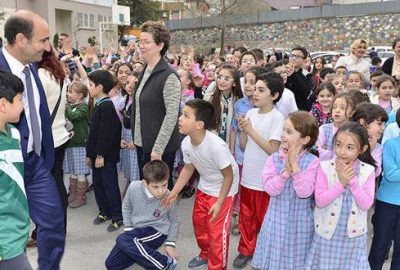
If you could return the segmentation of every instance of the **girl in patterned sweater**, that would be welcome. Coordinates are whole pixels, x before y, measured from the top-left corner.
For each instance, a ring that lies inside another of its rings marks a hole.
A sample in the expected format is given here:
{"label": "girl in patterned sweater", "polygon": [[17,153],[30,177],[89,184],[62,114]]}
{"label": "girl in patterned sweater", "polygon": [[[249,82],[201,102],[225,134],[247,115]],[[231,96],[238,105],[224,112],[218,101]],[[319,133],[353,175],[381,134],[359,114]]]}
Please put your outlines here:
{"label": "girl in patterned sweater", "polygon": [[338,130],[334,138],[335,157],[330,160],[322,161],[318,170],[315,188],[315,195],[316,207],[314,213],[315,233],[306,263],[305,270],[330,269],[351,269],[366,270],[370,269],[367,256],[367,212],[374,202],[375,182],[375,162],[371,154],[367,131],[360,123],[350,122],[345,122]]}
{"label": "girl in patterned sweater", "polygon": [[264,270],[287,269],[303,269],[308,251],[311,245],[314,229],[312,213],[313,209],[313,196],[316,176],[319,165],[319,159],[311,153],[318,136],[318,127],[313,117],[304,111],[299,111],[290,114],[285,123],[281,136],[281,150],[268,157],[262,175],[264,190],[271,196],[268,208],[257,241],[256,248],[252,262],[253,267]]}

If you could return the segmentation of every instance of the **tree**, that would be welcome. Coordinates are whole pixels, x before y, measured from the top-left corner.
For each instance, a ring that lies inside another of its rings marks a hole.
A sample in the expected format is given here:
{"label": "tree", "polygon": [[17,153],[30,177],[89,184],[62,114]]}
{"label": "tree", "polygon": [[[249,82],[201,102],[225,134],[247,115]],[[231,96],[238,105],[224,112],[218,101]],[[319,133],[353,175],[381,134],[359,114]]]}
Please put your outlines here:
{"label": "tree", "polygon": [[118,0],[118,5],[129,6],[130,10],[131,22],[130,21],[131,26],[139,26],[144,22],[148,20],[158,20],[160,19],[162,14],[161,15],[160,4],[157,2],[152,2],[149,0]]}

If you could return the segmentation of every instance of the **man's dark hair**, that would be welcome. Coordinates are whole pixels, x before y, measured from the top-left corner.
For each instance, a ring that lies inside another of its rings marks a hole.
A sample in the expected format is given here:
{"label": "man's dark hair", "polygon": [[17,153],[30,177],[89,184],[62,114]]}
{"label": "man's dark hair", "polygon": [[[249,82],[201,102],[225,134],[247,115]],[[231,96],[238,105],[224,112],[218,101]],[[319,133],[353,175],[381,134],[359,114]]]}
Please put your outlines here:
{"label": "man's dark hair", "polygon": [[325,79],[325,76],[328,74],[335,74],[335,70],[332,68],[328,67],[326,68],[322,68],[319,75],[321,79]]}
{"label": "man's dark hair", "polygon": [[252,49],[251,52],[254,52],[252,53],[256,56],[257,62],[258,62],[262,60],[264,60],[264,54],[262,50],[258,48],[254,48],[256,49]]}
{"label": "man's dark hair", "polygon": [[269,73],[264,73],[257,76],[257,81],[260,80],[264,82],[270,91],[273,97],[276,93],[280,94],[278,96],[273,102],[275,104],[279,101],[282,96],[282,95],[284,88],[284,83],[283,79],[278,73],[274,72],[267,72]]}
{"label": "man's dark hair", "polygon": [[33,27],[33,20],[31,19],[27,19],[20,16],[16,16],[14,15],[9,18],[6,22],[4,26],[4,35],[7,40],[8,44],[13,45],[15,42],[16,36],[18,33],[22,33],[29,41],[32,37]]}
{"label": "man's dark hair", "polygon": [[96,86],[100,84],[101,85],[103,86],[103,92],[106,94],[108,94],[114,86],[115,84],[115,79],[110,72],[103,70],[97,70],[90,72],[88,75],[89,80],[93,82]]}
{"label": "man's dark hair", "polygon": [[301,46],[297,46],[293,48],[292,51],[293,52],[295,50],[301,51],[303,55],[303,59],[306,59],[309,55],[307,49]]}
{"label": "man's dark hair", "polygon": [[143,175],[144,179],[147,183],[148,184],[152,182],[157,183],[159,183],[169,179],[170,174],[168,165],[163,161],[161,160],[153,160],[145,164],[143,168]]}
{"label": "man's dark hair", "polygon": [[205,130],[209,130],[215,127],[215,111],[211,103],[207,101],[199,99],[195,99],[188,101],[185,105],[193,109],[195,115],[196,121],[203,121]]}
{"label": "man's dark hair", "polygon": [[62,33],[58,36],[62,36],[69,37],[69,35],[65,33]]}
{"label": "man's dark hair", "polygon": [[380,57],[376,56],[371,59],[371,64],[375,66],[382,63],[382,59]]}
{"label": "man's dark hair", "polygon": [[18,94],[22,94],[24,90],[24,86],[23,83],[20,78],[10,72],[0,69],[0,98],[4,98],[11,103],[13,102],[14,97]]}

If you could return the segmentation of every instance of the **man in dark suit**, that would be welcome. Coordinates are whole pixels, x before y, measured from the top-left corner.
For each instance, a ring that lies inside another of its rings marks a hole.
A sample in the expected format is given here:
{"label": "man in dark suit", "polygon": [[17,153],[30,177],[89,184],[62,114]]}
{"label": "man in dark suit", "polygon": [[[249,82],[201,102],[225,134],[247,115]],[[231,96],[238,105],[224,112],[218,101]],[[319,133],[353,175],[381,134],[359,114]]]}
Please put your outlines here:
{"label": "man in dark suit", "polygon": [[43,52],[51,50],[48,25],[42,17],[30,11],[20,10],[11,15],[5,24],[4,31],[7,44],[0,50],[0,68],[10,71],[21,79],[24,83],[24,92],[23,96],[24,108],[19,121],[16,125],[21,135],[21,146],[24,159],[25,171],[25,185],[31,218],[37,226],[38,248],[38,264],[40,270],[57,270],[64,251],[65,241],[64,215],[56,185],[51,173],[54,163],[54,145],[52,136],[50,115],[43,87],[38,76],[37,66],[33,63],[41,60]]}

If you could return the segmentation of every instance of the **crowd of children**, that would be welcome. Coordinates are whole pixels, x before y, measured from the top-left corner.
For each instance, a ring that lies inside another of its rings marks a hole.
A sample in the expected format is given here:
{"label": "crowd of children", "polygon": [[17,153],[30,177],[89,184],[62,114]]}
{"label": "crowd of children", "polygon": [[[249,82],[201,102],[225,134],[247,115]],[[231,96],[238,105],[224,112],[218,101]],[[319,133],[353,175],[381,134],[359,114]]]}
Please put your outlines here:
{"label": "crowd of children", "polygon": [[[394,239],[392,269],[400,269],[400,246],[399,207],[400,203],[398,134],[400,123],[398,81],[378,70],[368,78],[356,70],[348,71],[345,66],[327,67],[323,57],[315,58],[311,73],[301,67],[309,55],[304,47],[295,47],[289,58],[265,62],[258,50],[243,52],[238,58],[233,52],[224,59],[218,58],[205,63],[192,52],[185,53],[170,62],[176,68],[181,84],[181,100],[178,124],[182,142],[176,157],[176,182],[172,190],[167,189],[170,172],[167,165],[159,160],[150,161],[143,169],[143,180],[139,175],[138,159],[131,131],[131,97],[136,89],[142,66],[138,61],[129,63],[121,59],[113,65],[105,63],[103,68],[89,72],[87,82],[76,77],[68,88],[65,115],[72,125],[64,159],[64,173],[69,175],[69,204],[72,209],[85,205],[85,194],[89,188],[88,175],[92,178],[95,198],[99,211],[94,221],[95,225],[112,220],[106,231],[116,231],[124,224],[125,230],[119,236],[105,263],[108,269],[124,269],[135,263],[147,269],[174,269],[180,259],[174,245],[179,237],[179,213],[176,200],[183,189],[196,190],[192,219],[195,237],[201,252],[188,262],[188,268],[207,267],[212,270],[228,269],[229,234],[240,235],[238,251],[233,263],[233,268],[242,269],[249,263],[256,269],[362,269],[381,269],[388,249]],[[0,193],[17,201],[21,212],[6,224],[0,222],[0,242],[6,239],[4,226],[17,226],[21,232],[19,236],[7,235],[7,249],[0,249],[1,258],[19,258],[18,264],[22,268],[26,260],[23,251],[29,225],[20,164],[21,157],[2,154],[8,149],[17,150],[18,135],[8,123],[18,120],[22,87],[17,78],[0,71],[0,178],[14,178],[0,183]],[[374,236],[369,256],[367,248],[368,212],[374,203],[377,191],[374,220]],[[293,87],[309,90],[307,100],[300,98]],[[120,191],[119,179],[123,175],[129,184]],[[158,250],[164,243],[165,255]],[[387,121],[391,123],[384,135]],[[312,108],[307,111],[297,109]]]}

